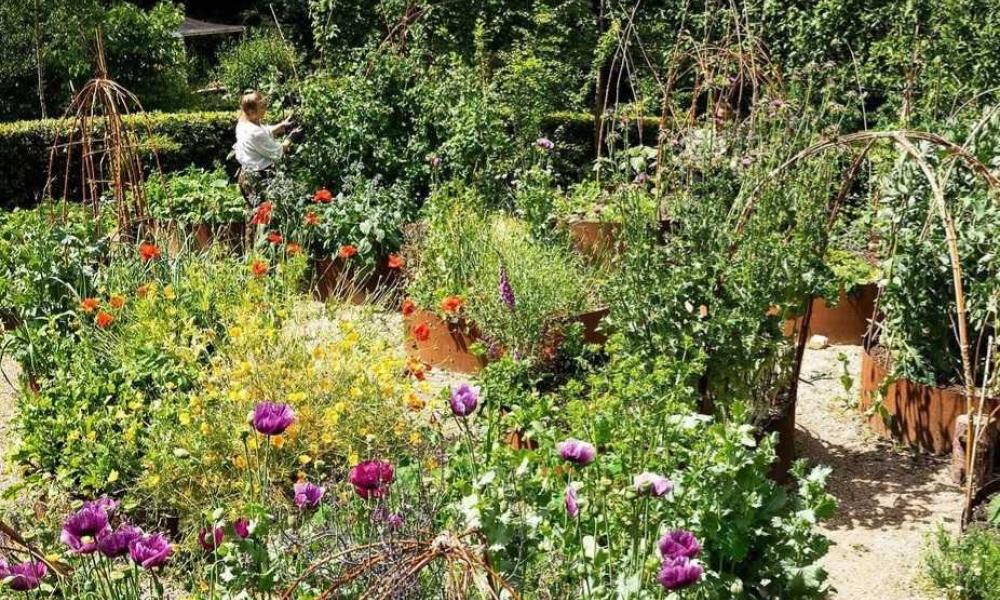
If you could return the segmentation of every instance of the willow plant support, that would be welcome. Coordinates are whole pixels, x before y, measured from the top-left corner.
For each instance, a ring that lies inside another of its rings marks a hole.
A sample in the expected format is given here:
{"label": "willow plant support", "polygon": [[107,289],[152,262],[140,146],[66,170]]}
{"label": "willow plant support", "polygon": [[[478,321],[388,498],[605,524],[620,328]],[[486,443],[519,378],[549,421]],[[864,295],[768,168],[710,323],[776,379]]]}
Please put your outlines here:
{"label": "willow plant support", "polygon": [[[966,444],[965,466],[967,474],[964,493],[963,525],[966,521],[975,490],[973,473],[977,454],[974,450],[983,437],[976,429],[979,423],[976,419],[976,385],[970,350],[968,320],[956,227],[944,191],[941,180],[913,143],[917,141],[927,142],[946,151],[949,158],[960,159],[985,183],[990,193],[995,194],[1000,187],[1000,183],[987,167],[966,148],[933,133],[909,130],[879,132],[860,132],[837,137],[813,145],[801,151],[770,172],[764,181],[753,190],[739,213],[736,226],[737,236],[741,235],[754,212],[757,194],[763,186],[779,180],[780,176],[803,160],[836,148],[851,148],[858,144],[866,144],[859,157],[867,155],[877,141],[889,141],[908,155],[915,161],[929,185],[938,214],[945,232],[946,243],[949,256],[955,301],[966,411],[970,424],[970,431],[975,431],[971,443]],[[978,415],[981,421],[984,402],[979,402]]]}
{"label": "willow plant support", "polygon": [[143,153],[151,151],[158,173],[162,176],[158,157],[152,143],[153,134],[147,119],[143,118],[147,143],[143,143],[134,125],[145,112],[136,96],[110,78],[105,60],[102,35],[99,28],[95,36],[96,67],[95,76],[74,95],[59,126],[50,150],[47,181],[43,196],[52,198],[55,190],[61,190],[60,199],[64,201],[76,200],[90,209],[99,229],[105,197],[113,207],[119,240],[130,241],[141,236],[141,229],[148,221],[145,193],[145,173],[142,158]]}

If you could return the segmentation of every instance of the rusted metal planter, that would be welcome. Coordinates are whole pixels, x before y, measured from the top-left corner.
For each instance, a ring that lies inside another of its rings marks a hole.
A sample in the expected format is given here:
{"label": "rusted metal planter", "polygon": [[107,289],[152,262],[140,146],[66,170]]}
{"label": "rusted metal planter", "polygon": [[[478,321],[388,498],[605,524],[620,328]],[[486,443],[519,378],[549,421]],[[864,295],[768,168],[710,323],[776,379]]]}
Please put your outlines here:
{"label": "rusted metal planter", "polygon": [[[823,335],[833,344],[860,344],[868,330],[869,321],[873,316],[878,289],[875,284],[867,284],[860,287],[851,294],[847,294],[842,288],[839,292],[839,298],[836,306],[830,306],[821,297],[814,300],[808,335]],[[799,319],[790,319],[785,326],[786,334],[792,334]]]}
{"label": "rusted metal planter", "polygon": [[569,237],[574,247],[581,254],[591,260],[600,261],[605,260],[619,252],[620,248],[620,237],[622,224],[617,222],[589,221],[575,221],[568,224]]}
{"label": "rusted metal planter", "polygon": [[326,257],[312,260],[313,278],[312,291],[316,299],[324,302],[332,297],[338,297],[356,304],[362,304],[377,298],[381,298],[391,294],[398,288],[399,278],[398,270],[390,269],[380,261],[374,272],[367,274],[356,273],[343,259]]}
{"label": "rusted metal planter", "polygon": [[453,321],[445,321],[434,313],[421,309],[417,309],[411,314],[404,317],[405,340],[408,350],[412,356],[433,367],[460,373],[477,373],[485,364],[484,358],[472,352],[473,345],[480,340],[479,333],[473,326],[460,319]]}
{"label": "rusted metal planter", "polygon": [[607,341],[608,335],[599,329],[601,322],[609,313],[609,308],[602,308],[579,315],[569,320],[572,322],[580,322],[583,326],[583,338],[586,343],[602,345]]}
{"label": "rusted metal planter", "polygon": [[[869,424],[881,437],[901,442],[925,452],[941,455],[951,452],[956,419],[966,412],[966,400],[961,387],[951,387],[929,386],[905,379],[898,379],[887,384],[882,399],[882,406],[892,418],[887,424],[878,411],[869,410],[875,405],[879,391],[888,377],[888,371],[882,361],[871,353],[875,349],[865,346],[862,357],[860,410],[869,414]],[[987,412],[997,405],[1000,399],[987,399]]]}

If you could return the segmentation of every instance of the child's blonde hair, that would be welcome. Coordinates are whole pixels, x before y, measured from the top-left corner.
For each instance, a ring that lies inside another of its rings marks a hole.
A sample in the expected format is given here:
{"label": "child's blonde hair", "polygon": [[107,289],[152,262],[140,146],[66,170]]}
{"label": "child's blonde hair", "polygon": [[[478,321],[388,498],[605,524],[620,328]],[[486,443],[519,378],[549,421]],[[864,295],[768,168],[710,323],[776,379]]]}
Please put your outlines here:
{"label": "child's blonde hair", "polygon": [[256,116],[260,116],[265,106],[265,100],[263,95],[257,91],[249,91],[242,96],[240,103],[240,112],[242,117],[249,118]]}

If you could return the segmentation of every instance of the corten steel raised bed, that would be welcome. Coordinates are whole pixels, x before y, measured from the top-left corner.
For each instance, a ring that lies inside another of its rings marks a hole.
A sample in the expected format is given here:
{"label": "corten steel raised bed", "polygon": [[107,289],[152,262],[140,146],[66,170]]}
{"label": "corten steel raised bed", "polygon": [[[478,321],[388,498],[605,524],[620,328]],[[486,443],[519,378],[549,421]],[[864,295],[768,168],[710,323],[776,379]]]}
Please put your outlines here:
{"label": "corten steel raised bed", "polygon": [[[479,339],[479,332],[463,320],[445,321],[434,313],[418,308],[410,315],[404,317],[404,325],[407,348],[412,355],[419,360],[436,368],[462,373],[477,373],[485,364],[485,360],[472,352],[471,348]],[[414,331],[423,324],[427,325],[427,340],[417,340],[414,335]]]}
{"label": "corten steel raised bed", "polygon": [[570,239],[574,247],[582,255],[592,260],[604,260],[620,251],[620,236],[622,227],[621,223],[596,221],[576,221],[569,223],[568,228]]}
{"label": "corten steel raised bed", "polygon": [[[860,344],[868,330],[869,321],[873,316],[878,289],[874,283],[858,287],[855,293],[848,294],[841,288],[837,306],[830,306],[821,297],[814,300],[808,335],[822,335],[827,337],[832,344]],[[797,321],[791,318],[785,325],[786,334],[791,334]]]}
{"label": "corten steel raised bed", "polygon": [[356,304],[362,304],[375,298],[385,296],[398,288],[399,280],[398,270],[389,269],[381,260],[373,273],[366,274],[354,273],[345,259],[335,258],[312,259],[313,273],[313,293],[315,298],[324,302],[334,296],[342,298]]}
{"label": "corten steel raised bed", "polygon": [[[865,346],[862,357],[860,410],[871,413],[868,424],[882,437],[901,442],[925,452],[941,455],[951,453],[956,419],[966,412],[966,400],[961,387],[929,386],[905,379],[897,379],[886,386],[882,402],[885,409],[892,418],[886,423],[877,411],[870,411],[878,397],[878,391],[889,375],[883,360],[872,354],[878,349]],[[986,401],[988,413],[1000,400],[994,398]]]}

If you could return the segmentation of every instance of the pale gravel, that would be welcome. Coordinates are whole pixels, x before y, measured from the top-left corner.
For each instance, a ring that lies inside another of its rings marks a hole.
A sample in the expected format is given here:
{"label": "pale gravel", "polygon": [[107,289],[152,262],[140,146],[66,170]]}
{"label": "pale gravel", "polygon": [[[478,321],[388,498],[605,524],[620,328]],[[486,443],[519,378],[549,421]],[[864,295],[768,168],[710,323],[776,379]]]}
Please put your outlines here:
{"label": "pale gravel", "polygon": [[[844,600],[937,600],[938,596],[929,591],[921,576],[922,556],[927,543],[927,536],[941,526],[954,533],[958,528],[962,498],[959,488],[950,479],[947,459],[917,454],[879,439],[875,436],[856,407],[860,377],[861,348],[857,346],[837,346],[821,350],[808,350],[805,356],[797,410],[797,447],[799,454],[814,463],[832,467],[828,489],[839,501],[838,513],[821,529],[834,543],[824,563],[836,592],[831,597]],[[840,352],[847,356],[854,385],[846,392],[840,380],[843,368],[837,358]]]}

